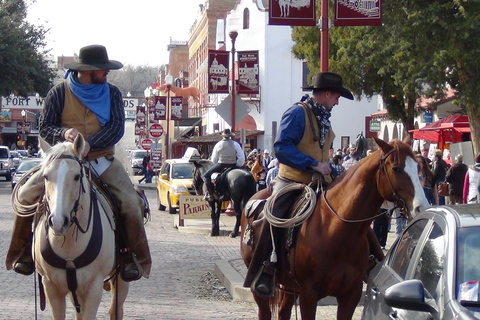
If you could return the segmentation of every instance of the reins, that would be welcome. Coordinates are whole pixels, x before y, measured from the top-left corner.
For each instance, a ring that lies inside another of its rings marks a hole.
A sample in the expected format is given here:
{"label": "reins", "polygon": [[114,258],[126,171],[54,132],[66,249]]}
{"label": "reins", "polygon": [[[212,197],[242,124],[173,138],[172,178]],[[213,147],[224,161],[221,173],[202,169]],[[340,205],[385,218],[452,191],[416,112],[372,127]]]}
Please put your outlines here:
{"label": "reins", "polygon": [[[380,213],[372,217],[361,219],[356,219],[352,220],[343,218],[332,208],[326,197],[327,190],[322,191],[322,198],[330,211],[340,220],[346,223],[358,223],[365,222],[373,220],[390,212],[391,215],[395,209],[399,208],[408,210],[403,199],[399,198],[395,191],[389,175],[388,174],[385,164],[385,160],[396,150],[392,149],[382,156],[383,152],[380,153],[379,168],[377,178],[377,188],[380,180],[380,175],[383,170],[386,176],[393,194],[394,202],[394,207],[391,209]],[[402,206],[398,206],[399,202],[401,202],[404,204]]]}

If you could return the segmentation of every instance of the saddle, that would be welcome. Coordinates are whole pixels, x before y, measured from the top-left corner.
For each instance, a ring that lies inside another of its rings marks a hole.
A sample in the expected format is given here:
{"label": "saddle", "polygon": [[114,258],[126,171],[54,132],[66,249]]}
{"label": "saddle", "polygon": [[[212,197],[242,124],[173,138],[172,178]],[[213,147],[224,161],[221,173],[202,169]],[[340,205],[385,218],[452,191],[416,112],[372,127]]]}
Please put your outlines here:
{"label": "saddle", "polygon": [[219,201],[223,201],[228,200],[226,195],[224,191],[228,189],[227,182],[228,184],[227,173],[237,168],[234,166],[232,167],[227,167],[217,173],[213,173],[211,179],[212,183],[214,187],[214,192],[218,195]]}

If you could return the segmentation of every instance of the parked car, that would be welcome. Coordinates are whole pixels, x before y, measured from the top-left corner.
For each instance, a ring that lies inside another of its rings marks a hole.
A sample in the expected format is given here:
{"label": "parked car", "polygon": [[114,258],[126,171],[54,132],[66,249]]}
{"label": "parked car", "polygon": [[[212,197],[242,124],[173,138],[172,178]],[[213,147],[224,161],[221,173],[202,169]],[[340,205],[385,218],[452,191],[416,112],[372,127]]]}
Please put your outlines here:
{"label": "parked car", "polygon": [[480,204],[465,205],[432,207],[419,215],[410,223],[388,252],[384,260],[373,269],[368,280],[362,319],[396,319],[400,320],[433,319],[480,319],[480,301],[479,292],[480,270]]}
{"label": "parked car", "polygon": [[23,161],[23,159],[28,159],[29,157],[28,152],[25,150],[16,150],[20,156],[20,157]]}
{"label": "parked car", "polygon": [[22,160],[21,156],[17,151],[13,150],[11,150],[10,153],[10,158],[12,159],[13,167],[14,168],[15,168],[20,164]]}
{"label": "parked car", "polygon": [[139,175],[141,174],[143,169],[142,165],[143,159],[147,154],[147,150],[132,150],[130,153],[129,158],[130,162],[130,166],[132,170],[134,175]]}
{"label": "parked car", "polygon": [[42,159],[38,158],[34,159],[31,159],[23,160],[13,174],[11,183],[12,185],[12,190],[13,190],[15,186],[23,175],[28,171],[41,163]]}
{"label": "parked car", "polygon": [[194,164],[184,159],[169,159],[165,161],[160,170],[157,188],[157,208],[160,210],[166,210],[171,214],[175,214],[177,209],[179,208],[180,195],[196,195],[195,191],[192,186]]}
{"label": "parked car", "polygon": [[0,146],[0,176],[1,176],[5,177],[7,181],[11,181],[12,168],[14,168],[13,163],[13,161],[10,155],[10,151],[8,147],[4,146]]}

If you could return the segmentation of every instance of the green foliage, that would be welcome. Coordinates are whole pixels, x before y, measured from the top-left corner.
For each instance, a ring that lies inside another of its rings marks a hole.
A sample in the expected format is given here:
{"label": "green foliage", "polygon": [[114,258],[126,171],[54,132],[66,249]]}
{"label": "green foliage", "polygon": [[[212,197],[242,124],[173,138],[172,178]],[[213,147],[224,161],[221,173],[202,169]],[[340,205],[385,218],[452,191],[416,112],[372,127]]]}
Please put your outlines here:
{"label": "green foliage", "polygon": [[0,0],[0,46],[0,95],[5,96],[13,93],[23,96],[27,96],[34,92],[38,92],[41,96],[45,95],[49,88],[54,75],[45,58],[48,51],[46,50],[45,35],[48,31],[41,26],[35,26],[26,22],[26,6],[24,0]]}

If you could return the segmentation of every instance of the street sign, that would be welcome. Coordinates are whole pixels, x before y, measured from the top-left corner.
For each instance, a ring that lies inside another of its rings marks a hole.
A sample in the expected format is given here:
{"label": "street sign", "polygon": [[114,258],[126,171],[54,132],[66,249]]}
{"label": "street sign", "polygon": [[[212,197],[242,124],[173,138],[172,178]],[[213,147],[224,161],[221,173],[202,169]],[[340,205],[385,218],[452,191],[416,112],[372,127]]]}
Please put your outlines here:
{"label": "street sign", "polygon": [[141,145],[144,150],[150,150],[151,148],[152,140],[150,139],[144,139],[141,141]]}
{"label": "street sign", "polygon": [[157,123],[154,123],[150,125],[149,129],[149,133],[151,137],[155,138],[159,138],[163,135],[164,131],[162,126],[161,125]]}
{"label": "street sign", "polygon": [[151,161],[154,165],[156,167],[160,167],[162,163],[162,150],[153,150],[151,153]]}
{"label": "street sign", "polygon": [[381,122],[379,121],[371,120],[370,123],[370,132],[380,132],[381,126]]}

